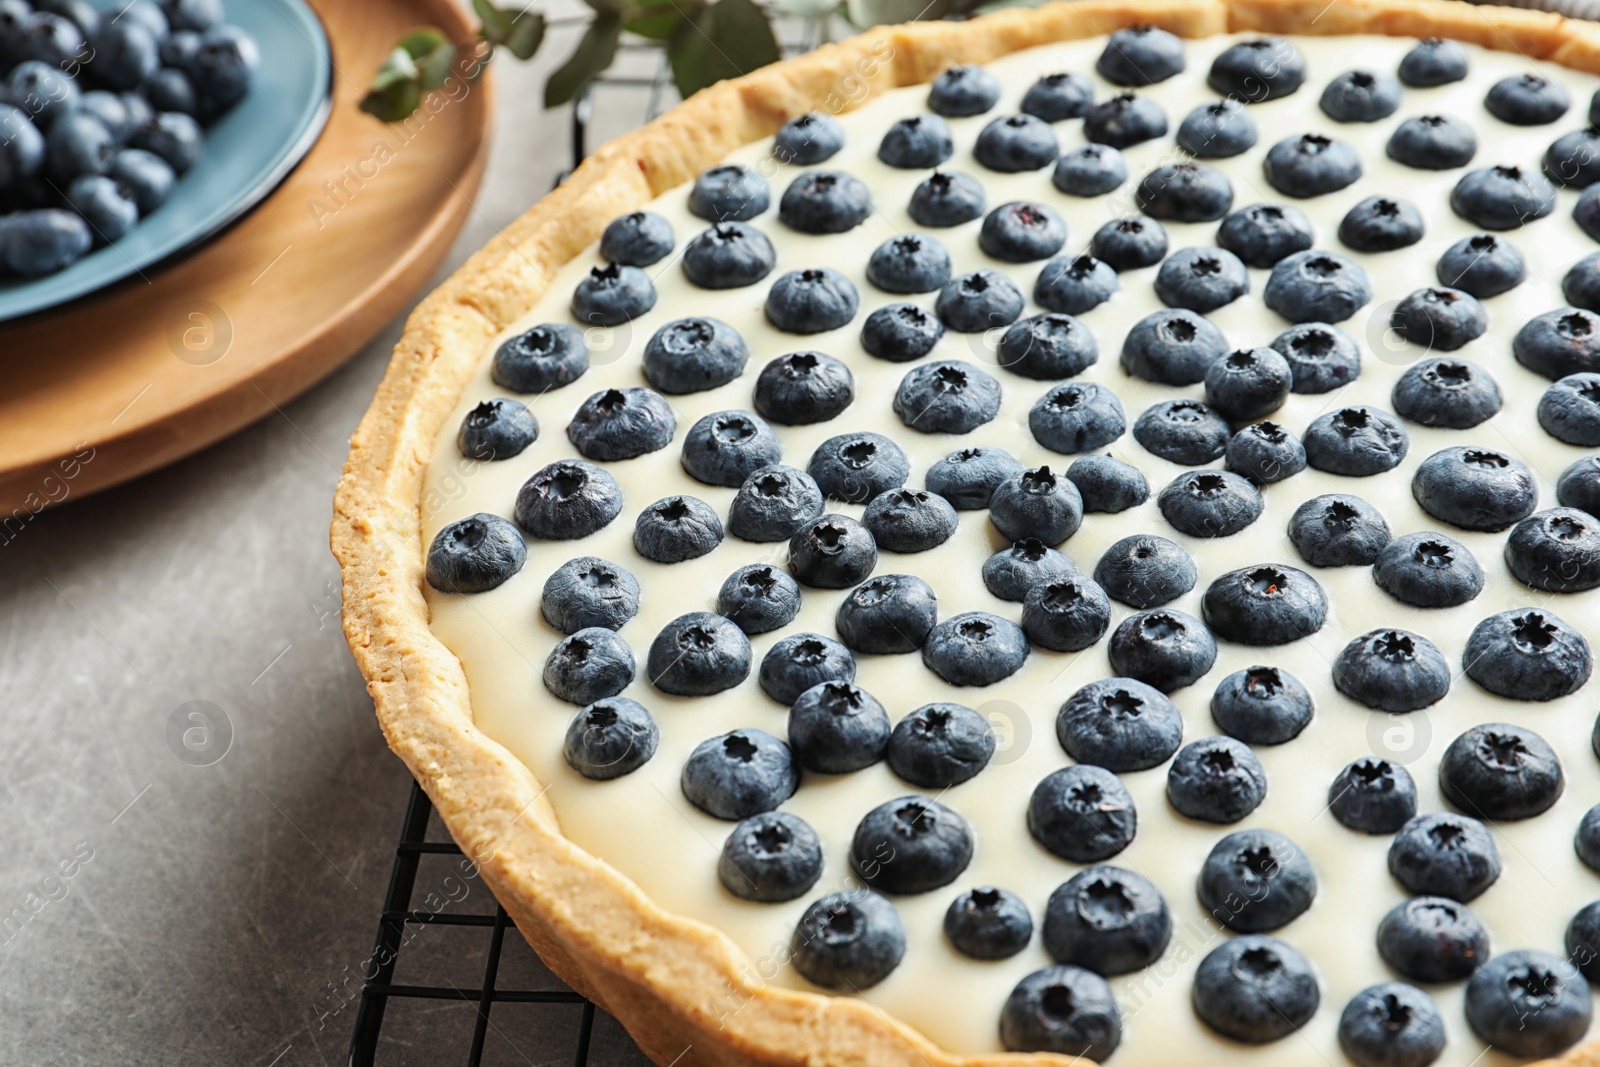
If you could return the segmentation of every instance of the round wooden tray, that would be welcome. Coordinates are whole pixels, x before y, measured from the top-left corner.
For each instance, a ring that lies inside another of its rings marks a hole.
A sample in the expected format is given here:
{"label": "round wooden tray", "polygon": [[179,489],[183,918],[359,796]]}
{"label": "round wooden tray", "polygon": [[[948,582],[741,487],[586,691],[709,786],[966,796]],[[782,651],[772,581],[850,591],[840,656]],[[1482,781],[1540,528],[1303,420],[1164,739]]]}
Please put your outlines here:
{"label": "round wooden tray", "polygon": [[433,97],[406,124],[386,125],[357,109],[367,83],[400,34],[420,24],[437,25],[458,42],[471,40],[475,31],[452,0],[310,0],[333,42],[333,111],[317,144],[277,190],[230,230],[187,256],[81,301],[0,328],[0,545],[31,515],[55,503],[118,483],[192,453],[281,406],[327,374],[390,321],[439,265],[466,218],[486,164],[493,97],[488,76]]}

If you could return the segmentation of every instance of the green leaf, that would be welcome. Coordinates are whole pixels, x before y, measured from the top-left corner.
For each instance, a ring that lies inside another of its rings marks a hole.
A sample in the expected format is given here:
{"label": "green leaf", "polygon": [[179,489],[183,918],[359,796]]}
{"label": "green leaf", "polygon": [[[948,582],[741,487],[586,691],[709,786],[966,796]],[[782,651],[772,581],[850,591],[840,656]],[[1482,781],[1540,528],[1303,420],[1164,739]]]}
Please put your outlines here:
{"label": "green leaf", "polygon": [[542,14],[525,11],[512,21],[503,44],[518,59],[527,60],[533,57],[543,41],[546,30],[546,20]]}
{"label": "green leaf", "polygon": [[414,113],[421,100],[421,86],[416,78],[408,80],[393,80],[383,87],[375,86],[362,100],[359,106],[361,110],[370,114],[385,122],[399,122]]}
{"label": "green leaf", "polygon": [[508,13],[496,7],[487,0],[472,0],[472,6],[481,23],[481,34],[484,40],[494,44],[500,44],[504,42],[510,27],[511,19]]}
{"label": "green leaf", "polygon": [[[624,26],[631,33],[653,40],[668,40],[672,34],[689,16],[682,5],[669,3],[656,5],[649,5],[633,10]],[[698,5],[689,5],[696,14],[699,10]]]}
{"label": "green leaf", "polygon": [[622,25],[620,16],[613,14],[603,14],[597,16],[587,29],[574,52],[561,67],[552,73],[545,86],[545,107],[555,107],[568,103],[599,73],[609,67],[615,57],[616,48]]}
{"label": "green leaf", "polygon": [[418,72],[415,63],[410,54],[402,47],[397,45],[385,59],[374,76],[372,86],[373,90],[383,90],[396,83],[417,80]]}
{"label": "green leaf", "polygon": [[717,0],[675,30],[668,44],[668,56],[676,86],[684,97],[721,80],[743,74],[780,59],[779,48],[766,15],[752,0]]}
{"label": "green leaf", "polygon": [[404,50],[412,59],[419,60],[432,53],[439,47],[449,43],[443,31],[431,26],[425,26],[408,31],[397,43],[397,48]]}

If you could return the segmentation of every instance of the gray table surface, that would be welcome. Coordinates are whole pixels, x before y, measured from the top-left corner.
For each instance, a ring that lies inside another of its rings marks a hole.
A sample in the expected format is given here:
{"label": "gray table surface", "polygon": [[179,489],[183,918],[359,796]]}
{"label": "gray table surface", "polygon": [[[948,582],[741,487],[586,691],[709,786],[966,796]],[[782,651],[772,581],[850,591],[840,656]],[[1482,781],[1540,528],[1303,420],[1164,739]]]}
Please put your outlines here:
{"label": "gray table surface", "polygon": [[[324,1065],[345,1062],[360,974],[369,957],[409,786],[408,772],[386,748],[337,623],[339,575],[326,543],[331,499],[349,436],[372,394],[401,328],[398,319],[328,380],[274,415],[174,467],[42,514],[0,549],[0,723],[0,1064]],[[438,280],[549,188],[568,151],[567,113],[540,110],[542,81],[577,31],[560,29],[533,65],[498,64],[498,126],[489,174]],[[392,1006],[379,1063],[464,1064],[476,1007],[425,1003]],[[579,1008],[513,1005],[494,1010],[485,1064],[570,1063]],[[403,950],[396,980],[477,988],[487,932],[422,928]],[[431,859],[418,874],[417,898],[434,891],[462,911],[493,910],[484,886]],[[608,1066],[646,1062],[613,1020],[600,1018],[592,1062]],[[556,985],[518,938],[509,939],[501,986]],[[639,121],[644,96],[608,96],[596,116],[603,137]],[[174,735],[204,725],[196,709],[214,722],[209,756],[192,755]]]}

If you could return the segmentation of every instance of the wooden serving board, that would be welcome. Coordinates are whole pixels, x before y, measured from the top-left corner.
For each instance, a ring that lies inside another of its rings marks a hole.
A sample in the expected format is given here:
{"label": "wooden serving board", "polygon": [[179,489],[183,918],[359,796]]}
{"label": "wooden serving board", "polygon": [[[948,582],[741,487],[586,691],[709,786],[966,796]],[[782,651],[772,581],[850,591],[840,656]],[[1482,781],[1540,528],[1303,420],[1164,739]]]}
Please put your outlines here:
{"label": "wooden serving board", "polygon": [[316,145],[279,188],[232,228],[197,250],[104,292],[38,316],[0,326],[0,545],[41,508],[127,480],[203,448],[279,407],[329,373],[390,321],[439,265],[467,217],[486,162],[493,99],[488,75],[452,94],[439,96],[404,125],[384,125],[356,106],[371,76],[399,36],[416,25],[435,24],[457,41],[470,41],[476,32],[453,0],[310,0],[331,40],[334,64],[332,113]]}

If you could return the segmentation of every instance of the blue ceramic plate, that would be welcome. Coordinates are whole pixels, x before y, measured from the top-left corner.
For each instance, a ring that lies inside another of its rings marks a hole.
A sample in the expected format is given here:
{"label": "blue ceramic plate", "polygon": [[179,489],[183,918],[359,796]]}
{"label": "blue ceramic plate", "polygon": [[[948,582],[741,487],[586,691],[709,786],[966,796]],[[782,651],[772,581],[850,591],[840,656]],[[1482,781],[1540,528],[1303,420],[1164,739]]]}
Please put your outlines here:
{"label": "blue ceramic plate", "polygon": [[197,246],[243,216],[270,194],[312,147],[325,123],[330,109],[331,54],[321,22],[302,0],[227,0],[224,19],[251,32],[260,46],[261,60],[250,92],[238,105],[207,129],[202,159],[178,180],[171,199],[116,243],[96,249],[66,270],[37,279],[0,282],[0,322],[48,309],[149,271],[162,261]]}

